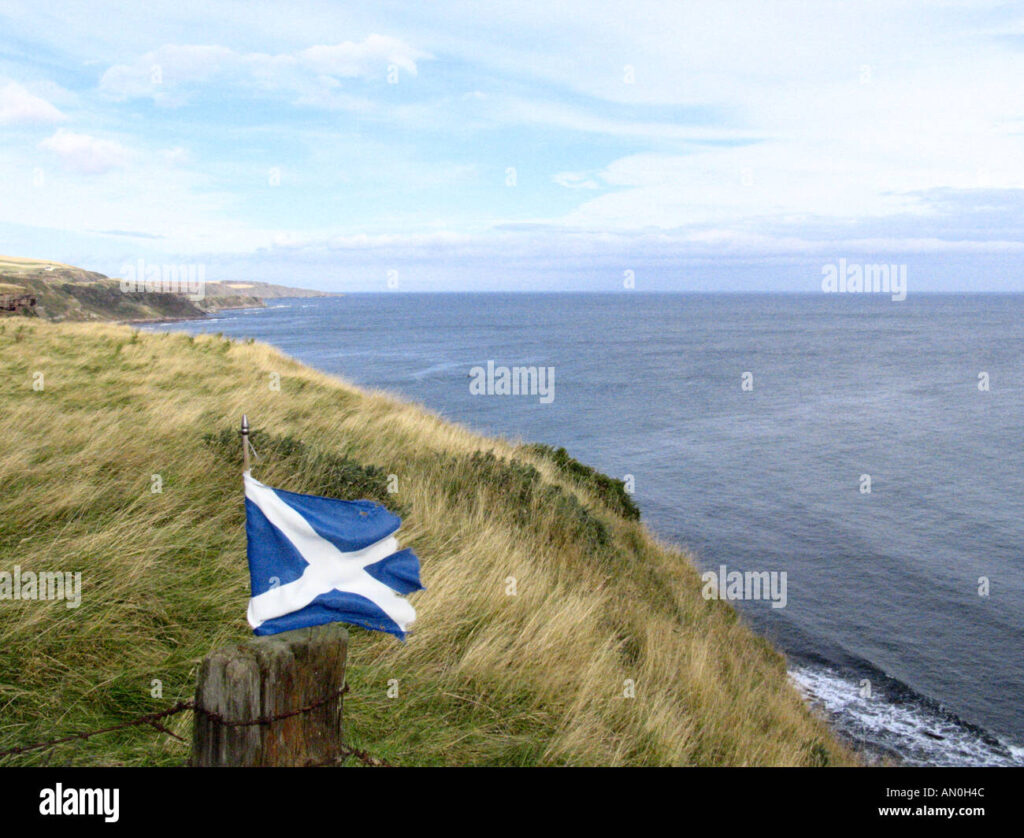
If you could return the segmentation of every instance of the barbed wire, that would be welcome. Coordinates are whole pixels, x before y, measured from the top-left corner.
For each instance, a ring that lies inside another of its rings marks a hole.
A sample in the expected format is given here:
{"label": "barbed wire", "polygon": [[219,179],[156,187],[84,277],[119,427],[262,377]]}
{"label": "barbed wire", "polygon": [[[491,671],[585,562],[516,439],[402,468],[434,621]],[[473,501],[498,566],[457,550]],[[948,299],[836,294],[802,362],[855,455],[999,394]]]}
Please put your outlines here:
{"label": "barbed wire", "polygon": [[86,732],[82,732],[52,740],[36,743],[31,745],[14,747],[0,752],[0,758],[17,755],[40,749],[45,749],[69,742],[88,739],[94,736],[140,725],[146,725],[155,723],[162,719],[194,708],[194,701],[181,701],[169,708],[109,727]]}
{"label": "barbed wire", "polygon": [[347,684],[338,690],[313,703],[288,712],[268,717],[261,717],[250,720],[228,720],[215,711],[211,711],[196,705],[194,701],[188,702],[191,709],[224,726],[228,727],[262,725],[269,724],[309,712],[347,693],[349,689]]}
{"label": "barbed wire", "polygon": [[[349,689],[347,684],[340,689],[311,704],[284,713],[247,720],[229,720],[220,714],[197,705],[194,700],[180,701],[170,707],[111,726],[90,731],[76,733],[55,739],[24,746],[18,746],[0,751],[0,759],[49,748],[75,741],[84,741],[98,735],[138,726],[148,725],[181,741],[182,737],[160,724],[161,720],[186,711],[202,714],[218,724],[229,727],[240,727],[271,724],[309,712],[343,696]],[[318,766],[339,765],[348,757],[355,757],[366,765],[376,767],[393,767],[390,763],[361,749],[341,746],[341,756],[314,765]]]}

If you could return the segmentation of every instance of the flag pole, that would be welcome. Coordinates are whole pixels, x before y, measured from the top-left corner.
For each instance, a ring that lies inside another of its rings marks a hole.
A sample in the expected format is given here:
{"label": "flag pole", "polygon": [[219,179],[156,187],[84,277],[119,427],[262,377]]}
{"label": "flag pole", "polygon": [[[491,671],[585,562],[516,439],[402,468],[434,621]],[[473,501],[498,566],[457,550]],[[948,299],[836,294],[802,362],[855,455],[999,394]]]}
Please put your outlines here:
{"label": "flag pole", "polygon": [[244,473],[249,473],[250,469],[249,436],[249,425],[247,417],[244,413],[241,422],[240,434],[242,439],[243,454]]}

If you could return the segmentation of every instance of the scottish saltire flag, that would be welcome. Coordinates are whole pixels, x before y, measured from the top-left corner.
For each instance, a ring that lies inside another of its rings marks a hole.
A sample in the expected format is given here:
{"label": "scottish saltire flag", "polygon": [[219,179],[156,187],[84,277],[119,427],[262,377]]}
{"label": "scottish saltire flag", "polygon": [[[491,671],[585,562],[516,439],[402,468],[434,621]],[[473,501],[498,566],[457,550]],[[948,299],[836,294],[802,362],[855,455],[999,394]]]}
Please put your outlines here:
{"label": "scottish saltire flag", "polygon": [[421,590],[418,559],[411,550],[400,550],[396,534],[402,520],[379,504],[368,501],[346,501],[293,493],[268,487],[244,473],[247,545],[252,594],[246,618],[258,636],[331,622],[344,622],[391,633],[403,639],[416,611],[401,595]]}

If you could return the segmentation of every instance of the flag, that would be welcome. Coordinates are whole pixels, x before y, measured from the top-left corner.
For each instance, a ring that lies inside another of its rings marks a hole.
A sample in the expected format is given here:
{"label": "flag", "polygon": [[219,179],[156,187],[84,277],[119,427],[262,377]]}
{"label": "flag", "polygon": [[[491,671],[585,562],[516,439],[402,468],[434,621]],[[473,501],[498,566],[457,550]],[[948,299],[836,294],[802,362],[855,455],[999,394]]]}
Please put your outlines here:
{"label": "flag", "polygon": [[246,618],[258,636],[332,622],[343,622],[393,634],[403,639],[416,614],[412,605],[401,596],[421,589],[418,560],[411,550],[400,550],[396,535],[402,520],[379,504],[369,501],[344,501],[272,489],[244,473],[247,547],[252,593]]}

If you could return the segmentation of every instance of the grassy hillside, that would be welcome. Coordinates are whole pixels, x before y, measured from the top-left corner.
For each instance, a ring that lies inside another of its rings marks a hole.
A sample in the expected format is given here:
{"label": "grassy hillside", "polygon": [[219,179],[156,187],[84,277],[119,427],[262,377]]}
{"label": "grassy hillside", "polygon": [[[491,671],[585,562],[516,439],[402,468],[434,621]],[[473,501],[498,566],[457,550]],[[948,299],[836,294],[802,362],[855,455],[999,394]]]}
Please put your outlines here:
{"label": "grassy hillside", "polygon": [[91,321],[102,320],[135,321],[200,318],[208,312],[226,308],[257,307],[264,305],[262,300],[252,294],[235,291],[229,294],[217,283],[208,283],[208,297],[195,303],[183,295],[164,293],[124,293],[119,280],[109,278],[104,275],[59,263],[0,256],[0,294],[32,294],[37,298],[36,315],[47,319],[59,321]]}
{"label": "grassy hillside", "polygon": [[[353,628],[346,713],[349,741],[396,764],[761,764],[816,765],[850,762],[850,757],[807,710],[787,681],[783,658],[739,622],[731,606],[701,599],[699,576],[684,553],[656,542],[638,521],[622,486],[550,449],[484,438],[381,393],[364,392],[301,365],[264,345],[174,334],[140,334],[125,326],[53,323],[25,319],[0,321],[0,569],[82,571],[82,605],[70,610],[61,602],[0,602],[0,749],[115,723],[192,696],[197,665],[207,651],[250,634],[244,618],[248,592],[237,423],[244,410],[256,427],[254,475],[286,490],[383,500],[404,516],[402,540],[420,555],[426,589],[411,598],[420,615],[408,643]],[[6,760],[8,764],[182,764],[189,746],[159,731],[139,728]],[[172,717],[169,728],[189,741],[191,717]],[[387,698],[388,679],[398,679],[399,696]],[[397,475],[399,492],[387,493],[387,475]],[[635,681],[635,698],[623,697],[626,679]],[[43,373],[44,390],[31,386],[37,372]],[[163,697],[150,694],[157,679]]]}

